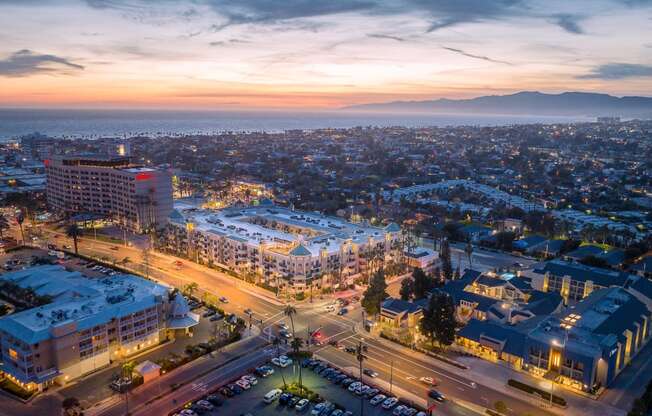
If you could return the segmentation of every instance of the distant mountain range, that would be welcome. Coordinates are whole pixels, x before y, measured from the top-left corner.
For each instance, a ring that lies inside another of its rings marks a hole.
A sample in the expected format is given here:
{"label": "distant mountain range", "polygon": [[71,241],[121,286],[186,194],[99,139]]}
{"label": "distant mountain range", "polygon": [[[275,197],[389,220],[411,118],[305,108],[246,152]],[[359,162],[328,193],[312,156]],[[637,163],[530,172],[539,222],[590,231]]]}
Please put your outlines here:
{"label": "distant mountain range", "polygon": [[463,113],[535,115],[582,116],[614,116],[652,118],[652,97],[631,96],[617,97],[606,94],[577,92],[566,92],[559,94],[550,94],[525,91],[509,95],[502,95],[482,96],[477,98],[456,100],[448,99],[441,99],[425,101],[400,101],[357,105],[346,107],[342,110],[358,111],[427,113]]}

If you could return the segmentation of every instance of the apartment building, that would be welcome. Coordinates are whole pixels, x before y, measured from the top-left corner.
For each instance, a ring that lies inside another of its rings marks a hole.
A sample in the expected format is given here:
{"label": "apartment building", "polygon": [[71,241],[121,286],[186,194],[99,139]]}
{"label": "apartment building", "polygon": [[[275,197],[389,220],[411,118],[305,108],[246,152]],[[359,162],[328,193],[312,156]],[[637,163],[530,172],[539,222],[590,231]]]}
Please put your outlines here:
{"label": "apartment building", "polygon": [[401,231],[397,224],[380,227],[350,223],[340,218],[313,213],[295,211],[274,205],[270,202],[243,208],[228,208],[220,210],[202,210],[193,205],[179,202],[169,219],[166,235],[166,249],[205,264],[214,264],[242,274],[250,274],[263,283],[273,287],[289,287],[300,292],[310,287],[325,287],[336,283],[351,284],[354,277],[365,271],[371,262],[389,261],[402,255]]}
{"label": "apartment building", "polygon": [[535,267],[531,270],[524,270],[521,275],[530,281],[534,289],[546,292],[555,292],[560,294],[567,304],[576,302],[588,296],[595,290],[612,287],[624,287],[634,276],[624,272],[588,266],[577,263],[556,259],[544,263]]}
{"label": "apartment building", "polygon": [[56,156],[44,161],[47,178],[47,200],[51,209],[65,215],[84,214],[95,214],[101,216],[136,232],[143,232],[153,227],[161,227],[165,225],[166,220],[172,209],[172,184],[171,175],[167,172],[131,164],[128,157],[118,156],[99,157],[95,156]]}
{"label": "apartment building", "polygon": [[173,296],[170,288],[132,275],[118,275],[110,277],[92,278],[57,265],[43,265],[4,274],[0,278],[0,291],[20,290],[33,292],[41,297],[49,297],[52,301],[42,306],[35,307],[0,318],[0,370],[4,375],[27,390],[38,391],[54,383],[63,384],[107,366],[115,360],[122,359],[157,345],[162,341],[188,331],[199,322],[199,316],[190,312],[187,304],[181,295]]}

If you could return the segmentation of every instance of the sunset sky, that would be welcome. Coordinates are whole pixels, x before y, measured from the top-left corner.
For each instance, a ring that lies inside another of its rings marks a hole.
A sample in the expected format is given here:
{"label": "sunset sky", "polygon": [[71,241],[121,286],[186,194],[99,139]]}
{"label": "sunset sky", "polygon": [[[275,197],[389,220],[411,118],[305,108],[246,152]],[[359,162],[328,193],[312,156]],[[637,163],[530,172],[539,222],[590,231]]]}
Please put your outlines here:
{"label": "sunset sky", "polygon": [[0,107],[14,107],[285,108],[335,108],[360,103],[441,98],[463,98],[528,90],[559,92],[571,90],[652,96],[652,0],[542,0],[413,0],[395,1],[373,0],[190,0],[98,0],[74,1],[0,0]]}

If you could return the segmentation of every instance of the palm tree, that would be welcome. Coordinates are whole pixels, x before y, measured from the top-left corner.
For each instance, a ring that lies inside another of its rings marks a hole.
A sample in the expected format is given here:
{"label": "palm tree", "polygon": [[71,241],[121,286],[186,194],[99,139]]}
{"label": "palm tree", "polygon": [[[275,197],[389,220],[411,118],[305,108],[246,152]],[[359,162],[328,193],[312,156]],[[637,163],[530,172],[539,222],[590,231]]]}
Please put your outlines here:
{"label": "palm tree", "polygon": [[24,231],[23,227],[23,223],[25,218],[25,216],[22,210],[21,210],[19,214],[17,215],[16,220],[19,226],[21,234],[21,238],[24,245],[25,244]]}
{"label": "palm tree", "polygon": [[[299,358],[299,353],[304,343],[303,339],[299,337],[293,337],[293,339],[291,342],[291,347],[293,350],[295,354],[295,359],[298,360]],[[301,393],[303,389],[302,384],[302,366],[300,362],[299,365],[299,389],[300,393]]]}
{"label": "palm tree", "polygon": [[[294,322],[293,318],[297,313],[297,312],[296,308],[292,305],[289,304],[285,306],[283,313],[290,318],[292,332],[293,340],[296,340],[296,336]],[[301,365],[299,366],[300,370],[299,384],[300,392],[302,389]],[[298,355],[295,355],[296,359],[298,359]],[[297,352],[296,350],[295,353]]]}
{"label": "palm tree", "polygon": [[186,284],[183,289],[183,293],[190,297],[192,297],[193,293],[198,289],[198,285],[196,282],[193,282]]}
{"label": "palm tree", "polygon": [[82,231],[81,230],[77,225],[76,223],[71,223],[66,229],[66,236],[73,239],[74,246],[74,250],[76,255],[78,254],[78,238],[82,235]]}
{"label": "palm tree", "polygon": [[[275,337],[272,342],[272,344],[276,349],[276,357],[279,358],[281,354],[280,355],[280,351],[281,341],[279,337]],[[285,389],[287,386],[283,372],[283,367],[279,366],[279,370],[281,374],[284,387]]]}
{"label": "palm tree", "polygon": [[[469,263],[469,269],[472,269],[472,263],[473,247],[471,243],[469,242],[468,242],[465,248],[465,252],[467,255]],[[458,270],[459,268],[459,262],[458,264]]]}

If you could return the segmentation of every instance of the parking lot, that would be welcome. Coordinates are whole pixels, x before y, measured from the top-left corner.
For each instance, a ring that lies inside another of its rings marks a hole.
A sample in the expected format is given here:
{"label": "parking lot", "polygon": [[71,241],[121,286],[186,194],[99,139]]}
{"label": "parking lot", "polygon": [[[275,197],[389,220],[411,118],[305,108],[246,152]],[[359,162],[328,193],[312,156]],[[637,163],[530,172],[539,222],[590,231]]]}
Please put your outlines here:
{"label": "parking lot", "polygon": [[[274,389],[283,387],[283,382],[281,374],[281,369],[277,366],[272,366],[274,374],[265,378],[257,376],[258,383],[250,389],[226,399],[222,394],[216,393],[223,400],[223,404],[211,411],[206,411],[200,414],[207,415],[263,415],[291,415],[295,414],[310,415],[315,407],[316,403],[310,403],[308,407],[302,411],[298,411],[286,405],[279,404],[279,398],[267,405],[263,400],[266,394]],[[343,412],[347,410],[352,412],[348,414],[360,415],[361,402],[364,407],[364,414],[374,416],[389,416],[402,403],[399,403],[388,410],[382,408],[381,404],[372,405],[369,398],[357,395],[341,385],[336,384],[317,374],[309,368],[303,368],[303,385],[321,396],[324,400],[332,403]],[[298,367],[296,363],[283,369],[283,375],[287,383],[298,381]],[[367,385],[373,382],[372,378],[365,377],[364,381]],[[331,415],[330,411],[320,415]],[[412,415],[416,415],[416,410]]]}

